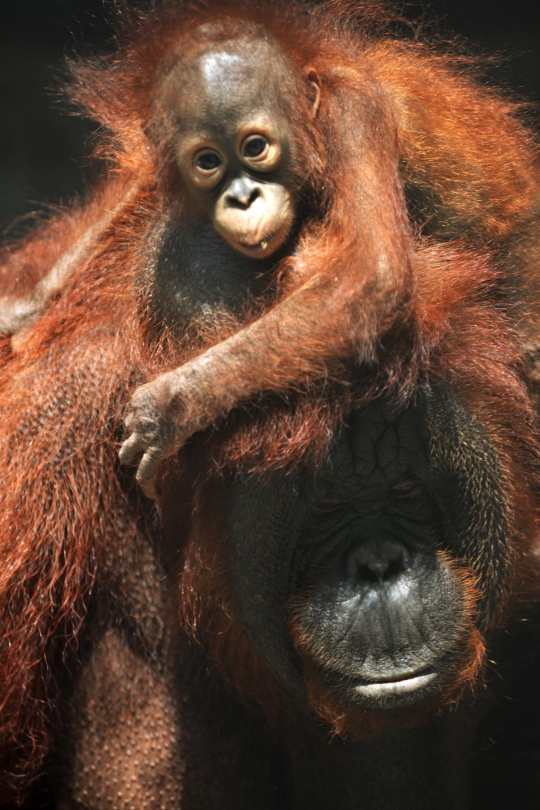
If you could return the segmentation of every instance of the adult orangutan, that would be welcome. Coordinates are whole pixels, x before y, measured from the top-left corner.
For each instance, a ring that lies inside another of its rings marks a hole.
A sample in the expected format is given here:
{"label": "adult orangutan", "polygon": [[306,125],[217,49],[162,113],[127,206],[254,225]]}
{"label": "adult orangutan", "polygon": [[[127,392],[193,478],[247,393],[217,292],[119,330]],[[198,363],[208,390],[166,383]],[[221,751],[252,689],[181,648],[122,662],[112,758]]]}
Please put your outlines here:
{"label": "adult orangutan", "polygon": [[[90,203],[66,214],[6,255],[2,328],[17,335],[2,371],[0,588],[3,804],[28,796],[64,807],[332,807],[378,806],[377,790],[391,807],[468,807],[477,788],[493,782],[497,802],[536,747],[534,693],[527,686],[527,745],[519,752],[509,719],[483,701],[467,704],[486,678],[486,653],[534,684],[536,662],[518,646],[535,647],[523,607],[536,604],[536,420],[524,381],[527,340],[534,341],[533,319],[538,175],[535,150],[513,107],[462,74],[459,62],[389,33],[383,11],[336,3],[314,10],[302,4],[184,4],[167,0],[134,21],[112,59],[76,68],[74,92],[110,131],[110,170]],[[151,495],[156,466],[193,432],[199,433],[169,465],[160,502],[161,529],[129,472],[117,466],[122,414],[136,385],[148,381],[135,395],[123,461],[145,452],[138,477]],[[482,749],[499,722],[505,764],[491,769]],[[524,767],[519,788],[535,807],[534,769]],[[467,735],[453,714],[440,725],[432,719],[460,699]],[[386,772],[410,752],[402,781],[386,785]],[[384,629],[374,610],[355,612],[359,601],[388,604]],[[218,671],[246,698],[262,708],[261,715],[228,692]],[[247,473],[270,476],[267,501]],[[374,640],[362,644],[358,615]],[[217,434],[210,424],[230,411]],[[340,736],[326,749],[328,729]],[[437,783],[428,756],[442,770]],[[362,738],[384,733],[376,745]],[[477,786],[466,772],[474,764]]]}

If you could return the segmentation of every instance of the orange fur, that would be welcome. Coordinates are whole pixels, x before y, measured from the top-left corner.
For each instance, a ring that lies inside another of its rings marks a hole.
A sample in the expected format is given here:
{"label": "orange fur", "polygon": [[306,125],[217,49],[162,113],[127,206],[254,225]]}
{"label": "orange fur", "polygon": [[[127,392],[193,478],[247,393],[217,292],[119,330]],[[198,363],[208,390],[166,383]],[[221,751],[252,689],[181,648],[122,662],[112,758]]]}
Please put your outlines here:
{"label": "orange fur", "polygon": [[[182,572],[182,609],[193,632],[203,634],[212,654],[243,692],[278,713],[284,697],[262,668],[234,616],[223,568],[224,530],[211,524],[217,509],[202,511],[216,468],[246,466],[261,471],[321,457],[345,413],[382,394],[406,403],[429,374],[442,378],[463,398],[488,431],[502,464],[512,523],[510,545],[517,550],[509,601],[523,578],[536,541],[536,422],[524,380],[524,350],[518,306],[526,296],[514,276],[512,250],[526,263],[538,196],[537,152],[529,132],[518,120],[516,107],[477,84],[457,61],[412,40],[399,40],[391,31],[392,17],[373,3],[334,2],[317,9],[287,3],[163,1],[139,19],[134,13],[118,55],[74,68],[72,94],[109,130],[101,148],[111,167],[93,201],[53,219],[20,246],[9,246],[2,279],[6,294],[26,294],[117,197],[125,178],[137,177],[139,192],[122,207],[90,256],[76,267],[1,371],[0,504],[0,750],[6,802],[24,791],[50,749],[62,675],[77,656],[78,639],[95,586],[113,575],[103,567],[103,550],[117,543],[129,545],[149,509],[117,465],[116,453],[123,410],[135,385],[190,359],[244,329],[254,348],[250,367],[235,369],[212,382],[223,399],[250,374],[256,384],[243,395],[253,397],[249,413],[234,411],[218,436],[209,432],[196,444],[204,461],[185,470],[185,487],[194,522]],[[171,163],[148,137],[153,93],[164,64],[204,20],[227,17],[263,23],[301,70],[312,66],[322,79],[321,114],[308,136],[309,190],[328,214],[303,230],[297,254],[278,269],[279,305],[242,319],[227,318],[214,331],[203,324],[182,325],[189,338],[179,342],[175,325],[153,325],[147,309],[148,235],[162,209]],[[355,162],[351,126],[343,105],[372,113],[367,156]],[[424,206],[420,224],[408,220],[402,191],[405,185],[420,191]],[[389,274],[378,277],[373,245],[381,238],[389,246]],[[269,336],[277,335],[272,363],[261,362]],[[351,384],[350,357],[363,361],[359,380]],[[190,489],[198,475],[203,481],[195,496]],[[358,201],[358,188],[365,189],[367,200]],[[528,598],[539,598],[531,583]]]}

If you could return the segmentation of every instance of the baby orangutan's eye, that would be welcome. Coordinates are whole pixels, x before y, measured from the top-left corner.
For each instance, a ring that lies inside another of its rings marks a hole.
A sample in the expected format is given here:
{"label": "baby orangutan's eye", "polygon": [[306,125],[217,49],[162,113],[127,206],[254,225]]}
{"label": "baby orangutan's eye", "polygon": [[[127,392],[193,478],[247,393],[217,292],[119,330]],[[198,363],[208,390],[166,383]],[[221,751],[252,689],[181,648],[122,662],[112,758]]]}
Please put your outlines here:
{"label": "baby orangutan's eye", "polygon": [[223,162],[221,157],[217,152],[208,150],[200,153],[196,156],[195,161],[196,166],[203,172],[212,172],[219,168]]}
{"label": "baby orangutan's eye", "polygon": [[252,135],[243,143],[243,153],[244,157],[252,159],[262,157],[269,147],[268,141],[262,135]]}

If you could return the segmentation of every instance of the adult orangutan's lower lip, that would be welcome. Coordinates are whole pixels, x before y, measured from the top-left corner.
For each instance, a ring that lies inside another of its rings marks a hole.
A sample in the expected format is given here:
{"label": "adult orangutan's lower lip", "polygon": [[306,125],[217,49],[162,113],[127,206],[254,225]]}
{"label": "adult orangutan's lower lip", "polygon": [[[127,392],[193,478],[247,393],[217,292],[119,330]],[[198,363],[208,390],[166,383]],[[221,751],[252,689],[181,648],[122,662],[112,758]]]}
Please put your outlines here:
{"label": "adult orangutan's lower lip", "polygon": [[394,695],[402,695],[416,691],[426,686],[434,681],[437,677],[436,671],[431,670],[425,670],[416,674],[393,680],[369,681],[355,683],[354,690],[357,694],[367,697],[377,698],[378,697],[390,697]]}

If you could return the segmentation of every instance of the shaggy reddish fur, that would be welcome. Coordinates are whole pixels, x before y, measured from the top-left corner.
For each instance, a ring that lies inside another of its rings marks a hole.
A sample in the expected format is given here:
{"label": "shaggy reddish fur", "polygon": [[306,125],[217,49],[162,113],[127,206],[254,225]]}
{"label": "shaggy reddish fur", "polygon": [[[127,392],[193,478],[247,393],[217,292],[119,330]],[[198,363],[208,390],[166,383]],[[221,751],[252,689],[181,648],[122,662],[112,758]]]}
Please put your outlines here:
{"label": "shaggy reddish fur", "polygon": [[[49,750],[62,673],[74,657],[92,590],[112,574],[103,570],[103,550],[113,544],[130,544],[148,507],[119,469],[116,456],[122,414],[135,385],[188,360],[247,326],[245,336],[252,349],[245,366],[211,379],[213,397],[227,410],[244,395],[277,392],[257,399],[248,415],[233,412],[220,437],[200,441],[203,460],[185,470],[186,501],[201,505],[208,496],[206,479],[217,466],[247,464],[259,471],[322,455],[346,410],[384,392],[406,403],[425,374],[436,374],[446,380],[486,426],[503,465],[518,583],[535,540],[535,420],[522,378],[524,350],[509,292],[524,297],[513,267],[529,268],[535,256],[534,221],[538,187],[537,151],[514,106],[476,83],[466,62],[393,34],[393,18],[374,3],[337,1],[315,9],[288,2],[162,1],[140,18],[134,14],[113,58],[75,66],[72,94],[109,132],[100,149],[111,169],[92,201],[56,218],[21,245],[6,249],[3,276],[6,293],[25,294],[107,209],[117,206],[118,189],[136,179],[139,190],[115,216],[92,256],[70,275],[38,323],[18,341],[16,354],[7,356],[1,376],[0,474],[3,484],[0,507],[0,748],[6,802],[25,790]],[[156,80],[179,47],[186,47],[199,23],[227,17],[263,23],[301,71],[316,69],[323,89],[319,116],[309,126],[308,193],[320,201],[322,220],[303,229],[298,253],[279,268],[276,282],[280,303],[262,316],[257,308],[241,323],[232,318],[213,330],[193,323],[180,342],[174,328],[153,329],[145,296],[150,281],[145,236],[161,212],[172,170],[167,151],[147,137]],[[195,509],[194,528],[186,553],[182,607],[193,628],[210,630],[212,653],[244,692],[271,708],[282,704],[233,618],[223,566],[224,531],[211,525],[215,509]],[[408,218],[403,195],[404,183],[414,186],[424,202],[431,238]],[[354,356],[364,361],[362,385],[351,386],[346,360]],[[387,273],[374,265],[375,246],[382,240],[388,248]],[[363,155],[356,154],[352,132],[357,125],[367,128]],[[205,481],[195,497],[190,492],[198,475]],[[522,270],[526,290],[535,288]]]}

